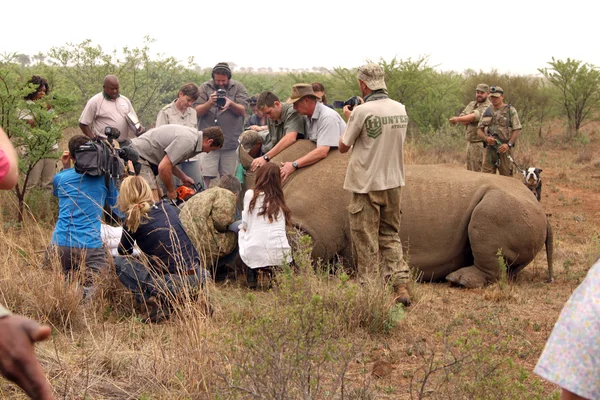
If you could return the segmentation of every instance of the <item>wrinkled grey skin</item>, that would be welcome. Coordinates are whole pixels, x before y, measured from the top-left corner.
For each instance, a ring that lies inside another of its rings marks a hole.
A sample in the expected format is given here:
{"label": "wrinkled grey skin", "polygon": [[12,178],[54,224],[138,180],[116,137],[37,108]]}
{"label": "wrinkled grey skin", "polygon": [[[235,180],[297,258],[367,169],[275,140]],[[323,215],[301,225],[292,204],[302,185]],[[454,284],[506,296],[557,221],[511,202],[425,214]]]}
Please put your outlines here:
{"label": "wrinkled grey skin", "polygon": [[[457,285],[471,288],[484,286],[498,279],[500,275],[498,252],[500,251],[511,276],[515,275],[532,261],[546,243],[551,280],[552,234],[544,209],[523,183],[513,178],[473,172],[447,165],[411,165],[406,167],[406,184],[402,192],[402,218],[401,237],[409,265],[416,270],[421,281],[437,281],[445,279]],[[351,257],[347,207],[351,194],[342,188],[349,157],[333,149],[326,158],[309,167],[299,169],[288,178],[283,188],[287,203],[292,212],[292,222],[313,237],[313,257],[329,260],[340,254],[348,261]],[[274,158],[271,162],[293,161],[315,147],[310,141],[299,141]],[[253,177],[249,173],[246,188],[253,186]]]}

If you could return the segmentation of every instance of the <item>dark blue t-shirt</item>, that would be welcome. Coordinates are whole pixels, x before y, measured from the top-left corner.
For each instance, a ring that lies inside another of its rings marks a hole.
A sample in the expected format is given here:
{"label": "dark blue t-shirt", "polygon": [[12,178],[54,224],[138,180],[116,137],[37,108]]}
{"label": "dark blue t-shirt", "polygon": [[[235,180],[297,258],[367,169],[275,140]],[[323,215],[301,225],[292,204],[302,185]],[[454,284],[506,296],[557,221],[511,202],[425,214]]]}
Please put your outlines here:
{"label": "dark blue t-shirt", "polygon": [[101,248],[102,244],[100,231],[103,212],[103,207],[105,203],[112,207],[116,205],[118,193],[111,180],[110,185],[110,194],[103,177],[94,177],[77,173],[73,167],[57,173],[53,180],[53,195],[58,198],[59,206],[59,216],[52,237],[52,243],[59,246],[79,248]]}
{"label": "dark blue t-shirt", "polygon": [[178,216],[177,207],[166,201],[162,201],[152,206],[148,214],[148,220],[142,222],[134,233],[124,227],[119,248],[119,255],[131,254],[135,241],[142,252],[148,257],[151,264],[159,271],[173,273],[189,270],[199,263],[199,257],[196,250],[184,229]]}

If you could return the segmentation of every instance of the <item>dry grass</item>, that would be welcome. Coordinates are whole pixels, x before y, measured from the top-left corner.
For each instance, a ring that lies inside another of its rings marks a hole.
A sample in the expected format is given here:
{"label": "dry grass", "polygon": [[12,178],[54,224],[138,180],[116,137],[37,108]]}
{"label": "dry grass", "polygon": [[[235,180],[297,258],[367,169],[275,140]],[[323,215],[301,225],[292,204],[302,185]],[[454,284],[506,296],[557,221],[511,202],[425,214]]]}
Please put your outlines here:
{"label": "dry grass", "polygon": [[[0,240],[0,300],[12,310],[51,325],[55,329],[51,340],[37,346],[39,357],[58,398],[75,399],[334,398],[356,399],[559,398],[557,389],[531,373],[562,306],[600,252],[597,228],[600,216],[597,198],[600,180],[588,178],[597,173],[574,163],[577,153],[548,133],[543,142],[520,140],[519,159],[544,169],[545,189],[543,201],[555,228],[555,283],[546,285],[545,254],[541,254],[512,282],[503,281],[480,290],[460,290],[445,284],[412,284],[414,303],[407,311],[392,305],[387,288],[375,282],[362,286],[331,266],[310,269],[305,250],[297,255],[298,271],[283,270],[278,274],[273,288],[253,292],[234,282],[208,286],[206,291],[216,315],[208,320],[198,303],[186,303],[167,323],[152,325],[142,323],[131,295],[124,290],[113,273],[106,274],[94,301],[82,304],[80,287],[66,284],[55,259],[45,264],[41,252],[50,240],[52,221],[49,214],[36,221],[29,217],[23,227],[14,224],[15,205],[10,194],[0,194],[2,205]],[[448,134],[406,144],[409,163],[465,162],[463,137]],[[13,385],[0,381],[1,398],[25,398]],[[393,367],[380,379],[370,374],[376,361]],[[589,151],[596,151],[593,131]]]}

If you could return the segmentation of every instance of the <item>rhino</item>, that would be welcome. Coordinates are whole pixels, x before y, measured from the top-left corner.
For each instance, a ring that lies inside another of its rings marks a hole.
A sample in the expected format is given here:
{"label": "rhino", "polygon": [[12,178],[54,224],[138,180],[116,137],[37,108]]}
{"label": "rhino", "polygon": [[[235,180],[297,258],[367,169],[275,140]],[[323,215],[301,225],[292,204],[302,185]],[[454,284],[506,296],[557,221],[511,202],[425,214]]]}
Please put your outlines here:
{"label": "rhino", "polygon": [[[473,172],[449,165],[407,165],[406,170],[406,184],[402,192],[402,206],[401,239],[407,260],[421,281],[440,281],[445,279],[456,285],[471,288],[481,287],[500,279],[499,256],[504,260],[509,276],[513,277],[531,262],[542,248],[546,245],[549,281],[552,281],[552,263],[553,235],[548,219],[541,205],[524,184],[514,178]],[[332,149],[326,158],[313,165],[298,169],[284,182],[283,191],[292,216],[292,225],[312,237],[313,245],[312,255],[314,259],[331,260],[338,255],[351,264],[351,242],[347,208],[352,194],[342,188],[350,155]],[[294,161],[314,148],[314,142],[299,140],[271,160],[276,163]],[[247,170],[252,159],[240,148],[240,162]],[[250,189],[254,183],[253,173],[247,171],[245,187]]]}

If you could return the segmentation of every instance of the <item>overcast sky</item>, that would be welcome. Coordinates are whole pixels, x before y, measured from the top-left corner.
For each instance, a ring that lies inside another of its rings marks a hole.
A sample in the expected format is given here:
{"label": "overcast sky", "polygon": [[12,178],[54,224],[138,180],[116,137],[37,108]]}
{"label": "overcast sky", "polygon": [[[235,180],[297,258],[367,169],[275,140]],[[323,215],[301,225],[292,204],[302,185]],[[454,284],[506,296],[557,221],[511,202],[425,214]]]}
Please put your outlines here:
{"label": "overcast sky", "polygon": [[50,1],[31,0],[23,3],[15,1],[3,2],[0,29],[0,54],[14,52],[31,55],[70,43],[79,43],[88,38],[106,51],[142,45],[145,35],[157,40],[150,49],[185,62],[192,55],[200,67],[211,67],[219,61],[233,61],[238,67],[309,68],[320,65],[330,69],[335,66],[356,67],[369,59],[414,58],[429,55],[430,65],[438,65],[441,70],[463,71],[468,68],[487,71],[493,68],[513,74],[534,74],[553,57],[561,59],[572,58],[600,65],[597,37],[598,16],[592,1],[572,0],[563,2],[531,0],[478,1],[474,2],[417,0],[409,1],[304,0],[300,1],[245,0],[180,2],[124,0],[85,1],[58,0]]}

